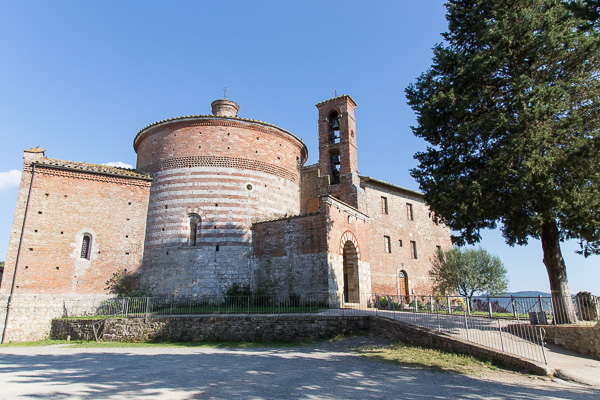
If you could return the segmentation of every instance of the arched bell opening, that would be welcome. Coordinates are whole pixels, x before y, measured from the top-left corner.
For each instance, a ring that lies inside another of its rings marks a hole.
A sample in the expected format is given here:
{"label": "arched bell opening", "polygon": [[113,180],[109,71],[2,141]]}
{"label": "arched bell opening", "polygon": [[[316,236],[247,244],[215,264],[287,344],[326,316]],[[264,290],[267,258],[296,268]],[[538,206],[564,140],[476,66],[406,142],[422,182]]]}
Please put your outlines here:
{"label": "arched bell opening", "polygon": [[330,144],[335,144],[340,142],[340,125],[339,116],[337,111],[333,111],[329,116],[328,120],[330,125]]}
{"label": "arched bell opening", "polygon": [[[340,150],[338,146],[332,146],[329,150],[331,172],[330,170],[331,177],[330,184],[340,184],[340,167],[341,161],[340,154]],[[334,145],[340,143],[340,125],[339,116],[337,111],[332,111],[329,115],[328,119],[329,125],[329,139],[330,145]]]}
{"label": "arched bell opening", "polygon": [[344,283],[343,287],[344,299],[345,303],[359,303],[360,298],[359,295],[359,285],[358,262],[358,257],[356,248],[351,240],[345,242],[343,250],[343,275]]}

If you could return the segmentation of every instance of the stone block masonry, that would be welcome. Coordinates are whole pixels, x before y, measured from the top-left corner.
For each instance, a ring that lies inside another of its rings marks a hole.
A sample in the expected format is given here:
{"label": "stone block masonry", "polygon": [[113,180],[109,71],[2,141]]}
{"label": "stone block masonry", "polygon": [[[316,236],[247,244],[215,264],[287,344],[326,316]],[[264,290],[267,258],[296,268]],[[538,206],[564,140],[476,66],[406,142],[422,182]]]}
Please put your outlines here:
{"label": "stone block masonry", "polygon": [[600,360],[600,322],[594,326],[560,326],[545,325],[542,327],[545,332],[544,341],[550,344],[554,344],[591,357]]}
{"label": "stone block masonry", "polygon": [[[125,319],[107,319],[101,330],[103,340],[110,341],[138,342],[159,341],[219,341],[280,342],[307,341],[328,338],[341,334],[358,334],[368,332],[370,321],[368,317],[354,316],[294,316],[210,316],[173,318]],[[93,330],[90,326],[99,320],[54,320],[52,326],[51,338],[64,339],[70,336],[71,340],[94,340]]]}
{"label": "stone block masonry", "polygon": [[[16,294],[12,299],[10,306],[10,316],[7,324],[4,343],[44,340],[49,337],[52,320],[56,318],[67,317],[74,314],[81,315],[87,312],[93,313],[107,296],[56,295],[46,294],[35,295],[31,294]],[[8,297],[0,295],[0,335],[4,330]]]}

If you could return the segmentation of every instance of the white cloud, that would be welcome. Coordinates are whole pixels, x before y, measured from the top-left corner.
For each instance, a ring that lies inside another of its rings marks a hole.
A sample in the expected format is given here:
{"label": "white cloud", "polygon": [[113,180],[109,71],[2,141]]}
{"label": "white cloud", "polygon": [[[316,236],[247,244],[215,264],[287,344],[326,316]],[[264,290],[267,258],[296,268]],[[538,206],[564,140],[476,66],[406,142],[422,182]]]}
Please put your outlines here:
{"label": "white cloud", "polygon": [[123,168],[132,169],[134,168],[133,165],[121,162],[122,161],[119,161],[115,162],[109,162],[102,165]]}
{"label": "white cloud", "polygon": [[0,172],[0,192],[6,190],[19,186],[21,178],[21,170],[11,170],[7,172]]}

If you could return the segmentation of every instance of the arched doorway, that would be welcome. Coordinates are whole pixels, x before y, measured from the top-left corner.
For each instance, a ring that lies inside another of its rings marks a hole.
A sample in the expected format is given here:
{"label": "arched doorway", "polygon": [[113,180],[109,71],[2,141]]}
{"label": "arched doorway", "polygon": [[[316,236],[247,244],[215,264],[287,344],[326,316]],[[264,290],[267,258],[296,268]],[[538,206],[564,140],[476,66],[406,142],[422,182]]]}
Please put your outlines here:
{"label": "arched doorway", "polygon": [[343,275],[344,283],[343,287],[344,299],[345,303],[359,303],[359,285],[358,262],[358,257],[357,250],[352,240],[347,240],[343,247]]}
{"label": "arched doorway", "polygon": [[408,278],[407,274],[404,270],[400,270],[398,274],[398,287],[399,295],[401,296],[405,296],[406,301],[409,301],[409,293]]}

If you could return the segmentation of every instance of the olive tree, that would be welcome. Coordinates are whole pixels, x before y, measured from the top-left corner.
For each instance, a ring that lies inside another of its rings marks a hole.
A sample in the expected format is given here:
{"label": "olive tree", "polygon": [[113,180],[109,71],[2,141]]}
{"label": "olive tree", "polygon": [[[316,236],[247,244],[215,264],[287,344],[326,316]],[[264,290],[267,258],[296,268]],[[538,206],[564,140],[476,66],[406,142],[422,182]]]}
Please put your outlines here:
{"label": "olive tree", "polygon": [[456,293],[468,299],[469,304],[472,304],[472,297],[477,294],[498,295],[506,292],[508,285],[507,272],[501,260],[496,256],[490,254],[483,248],[463,250],[457,246],[447,251],[438,250],[432,260],[432,267],[429,273],[434,282],[434,289],[444,294]]}

